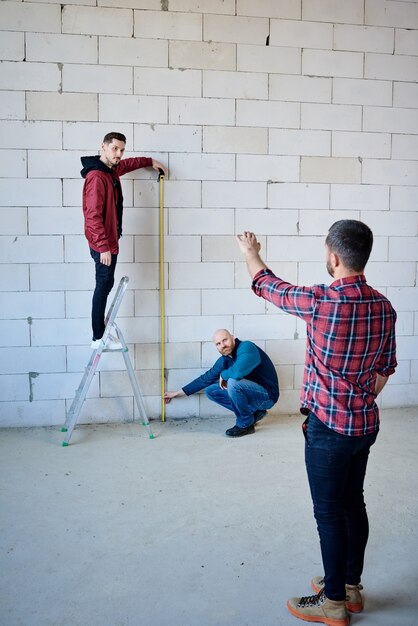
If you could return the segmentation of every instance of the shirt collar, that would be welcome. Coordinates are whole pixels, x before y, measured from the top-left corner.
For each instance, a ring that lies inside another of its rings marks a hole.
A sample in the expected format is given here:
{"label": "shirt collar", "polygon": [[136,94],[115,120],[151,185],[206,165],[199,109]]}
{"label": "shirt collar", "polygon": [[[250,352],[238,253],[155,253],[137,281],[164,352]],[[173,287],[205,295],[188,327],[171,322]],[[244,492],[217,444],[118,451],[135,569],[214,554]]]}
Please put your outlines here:
{"label": "shirt collar", "polygon": [[349,285],[353,285],[359,283],[367,283],[366,278],[364,274],[360,274],[362,275],[358,275],[350,276],[336,280],[330,284],[330,288],[335,288],[344,286]]}

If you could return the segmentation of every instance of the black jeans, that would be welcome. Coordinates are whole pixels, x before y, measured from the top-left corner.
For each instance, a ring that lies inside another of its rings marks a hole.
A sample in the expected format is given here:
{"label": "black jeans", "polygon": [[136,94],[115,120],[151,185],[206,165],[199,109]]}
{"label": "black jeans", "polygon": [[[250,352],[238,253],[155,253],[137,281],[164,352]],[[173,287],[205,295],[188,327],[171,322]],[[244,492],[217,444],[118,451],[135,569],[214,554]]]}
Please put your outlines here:
{"label": "black jeans", "polygon": [[362,436],[344,436],[327,427],[311,411],[304,425],[305,445],[305,461],[319,536],[325,577],[325,595],[332,600],[345,600],[345,584],[355,585],[360,583],[369,531],[368,519],[363,494],[363,487],[370,447],[376,440],[377,432]]}
{"label": "black jeans", "polygon": [[90,248],[90,253],[95,263],[95,273],[96,285],[92,300],[92,327],[94,340],[100,339],[103,335],[105,327],[105,313],[108,296],[114,284],[114,276],[117,260],[117,255],[111,255],[112,259],[110,267],[100,262],[100,253]]}

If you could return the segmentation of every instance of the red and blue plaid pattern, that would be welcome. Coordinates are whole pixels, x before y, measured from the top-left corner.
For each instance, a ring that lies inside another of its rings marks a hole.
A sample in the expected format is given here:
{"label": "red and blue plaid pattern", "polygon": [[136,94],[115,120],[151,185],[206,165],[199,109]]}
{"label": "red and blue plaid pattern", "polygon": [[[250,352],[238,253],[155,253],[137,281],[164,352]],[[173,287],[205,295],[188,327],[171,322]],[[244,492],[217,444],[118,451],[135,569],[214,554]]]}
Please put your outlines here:
{"label": "red and blue plaid pattern", "polygon": [[301,412],[306,415],[310,410],[327,426],[344,435],[359,436],[373,432],[379,427],[379,414],[375,399],[376,373],[386,377],[393,373],[397,364],[395,333],[396,313],[387,299],[367,284],[365,276],[353,276],[335,281],[330,285],[317,285],[310,287],[294,286],[277,277],[269,270],[261,270],[254,278],[252,288],[257,295],[271,302],[285,312],[298,316],[307,323],[307,346],[303,385],[301,392]]}

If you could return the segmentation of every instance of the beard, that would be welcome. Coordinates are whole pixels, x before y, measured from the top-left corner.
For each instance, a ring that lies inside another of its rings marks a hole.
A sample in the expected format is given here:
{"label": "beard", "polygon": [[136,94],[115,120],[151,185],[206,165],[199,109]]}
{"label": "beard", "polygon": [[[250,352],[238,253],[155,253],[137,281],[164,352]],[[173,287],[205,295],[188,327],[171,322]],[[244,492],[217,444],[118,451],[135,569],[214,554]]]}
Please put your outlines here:
{"label": "beard", "polygon": [[332,266],[330,261],[328,259],[326,263],[326,268],[328,272],[331,277],[334,277],[334,270]]}

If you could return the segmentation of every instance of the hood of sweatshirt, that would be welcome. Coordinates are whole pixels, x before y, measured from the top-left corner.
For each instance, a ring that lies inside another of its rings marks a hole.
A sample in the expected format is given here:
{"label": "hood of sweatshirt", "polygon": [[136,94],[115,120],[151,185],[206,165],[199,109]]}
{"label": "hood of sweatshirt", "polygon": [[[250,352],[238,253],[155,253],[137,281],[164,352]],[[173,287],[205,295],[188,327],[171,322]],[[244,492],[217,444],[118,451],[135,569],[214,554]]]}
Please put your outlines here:
{"label": "hood of sweatshirt", "polygon": [[84,179],[86,177],[87,173],[93,170],[99,170],[111,174],[112,169],[108,167],[100,160],[100,156],[96,155],[92,156],[87,156],[81,157],[81,161],[84,168],[79,172]]}

